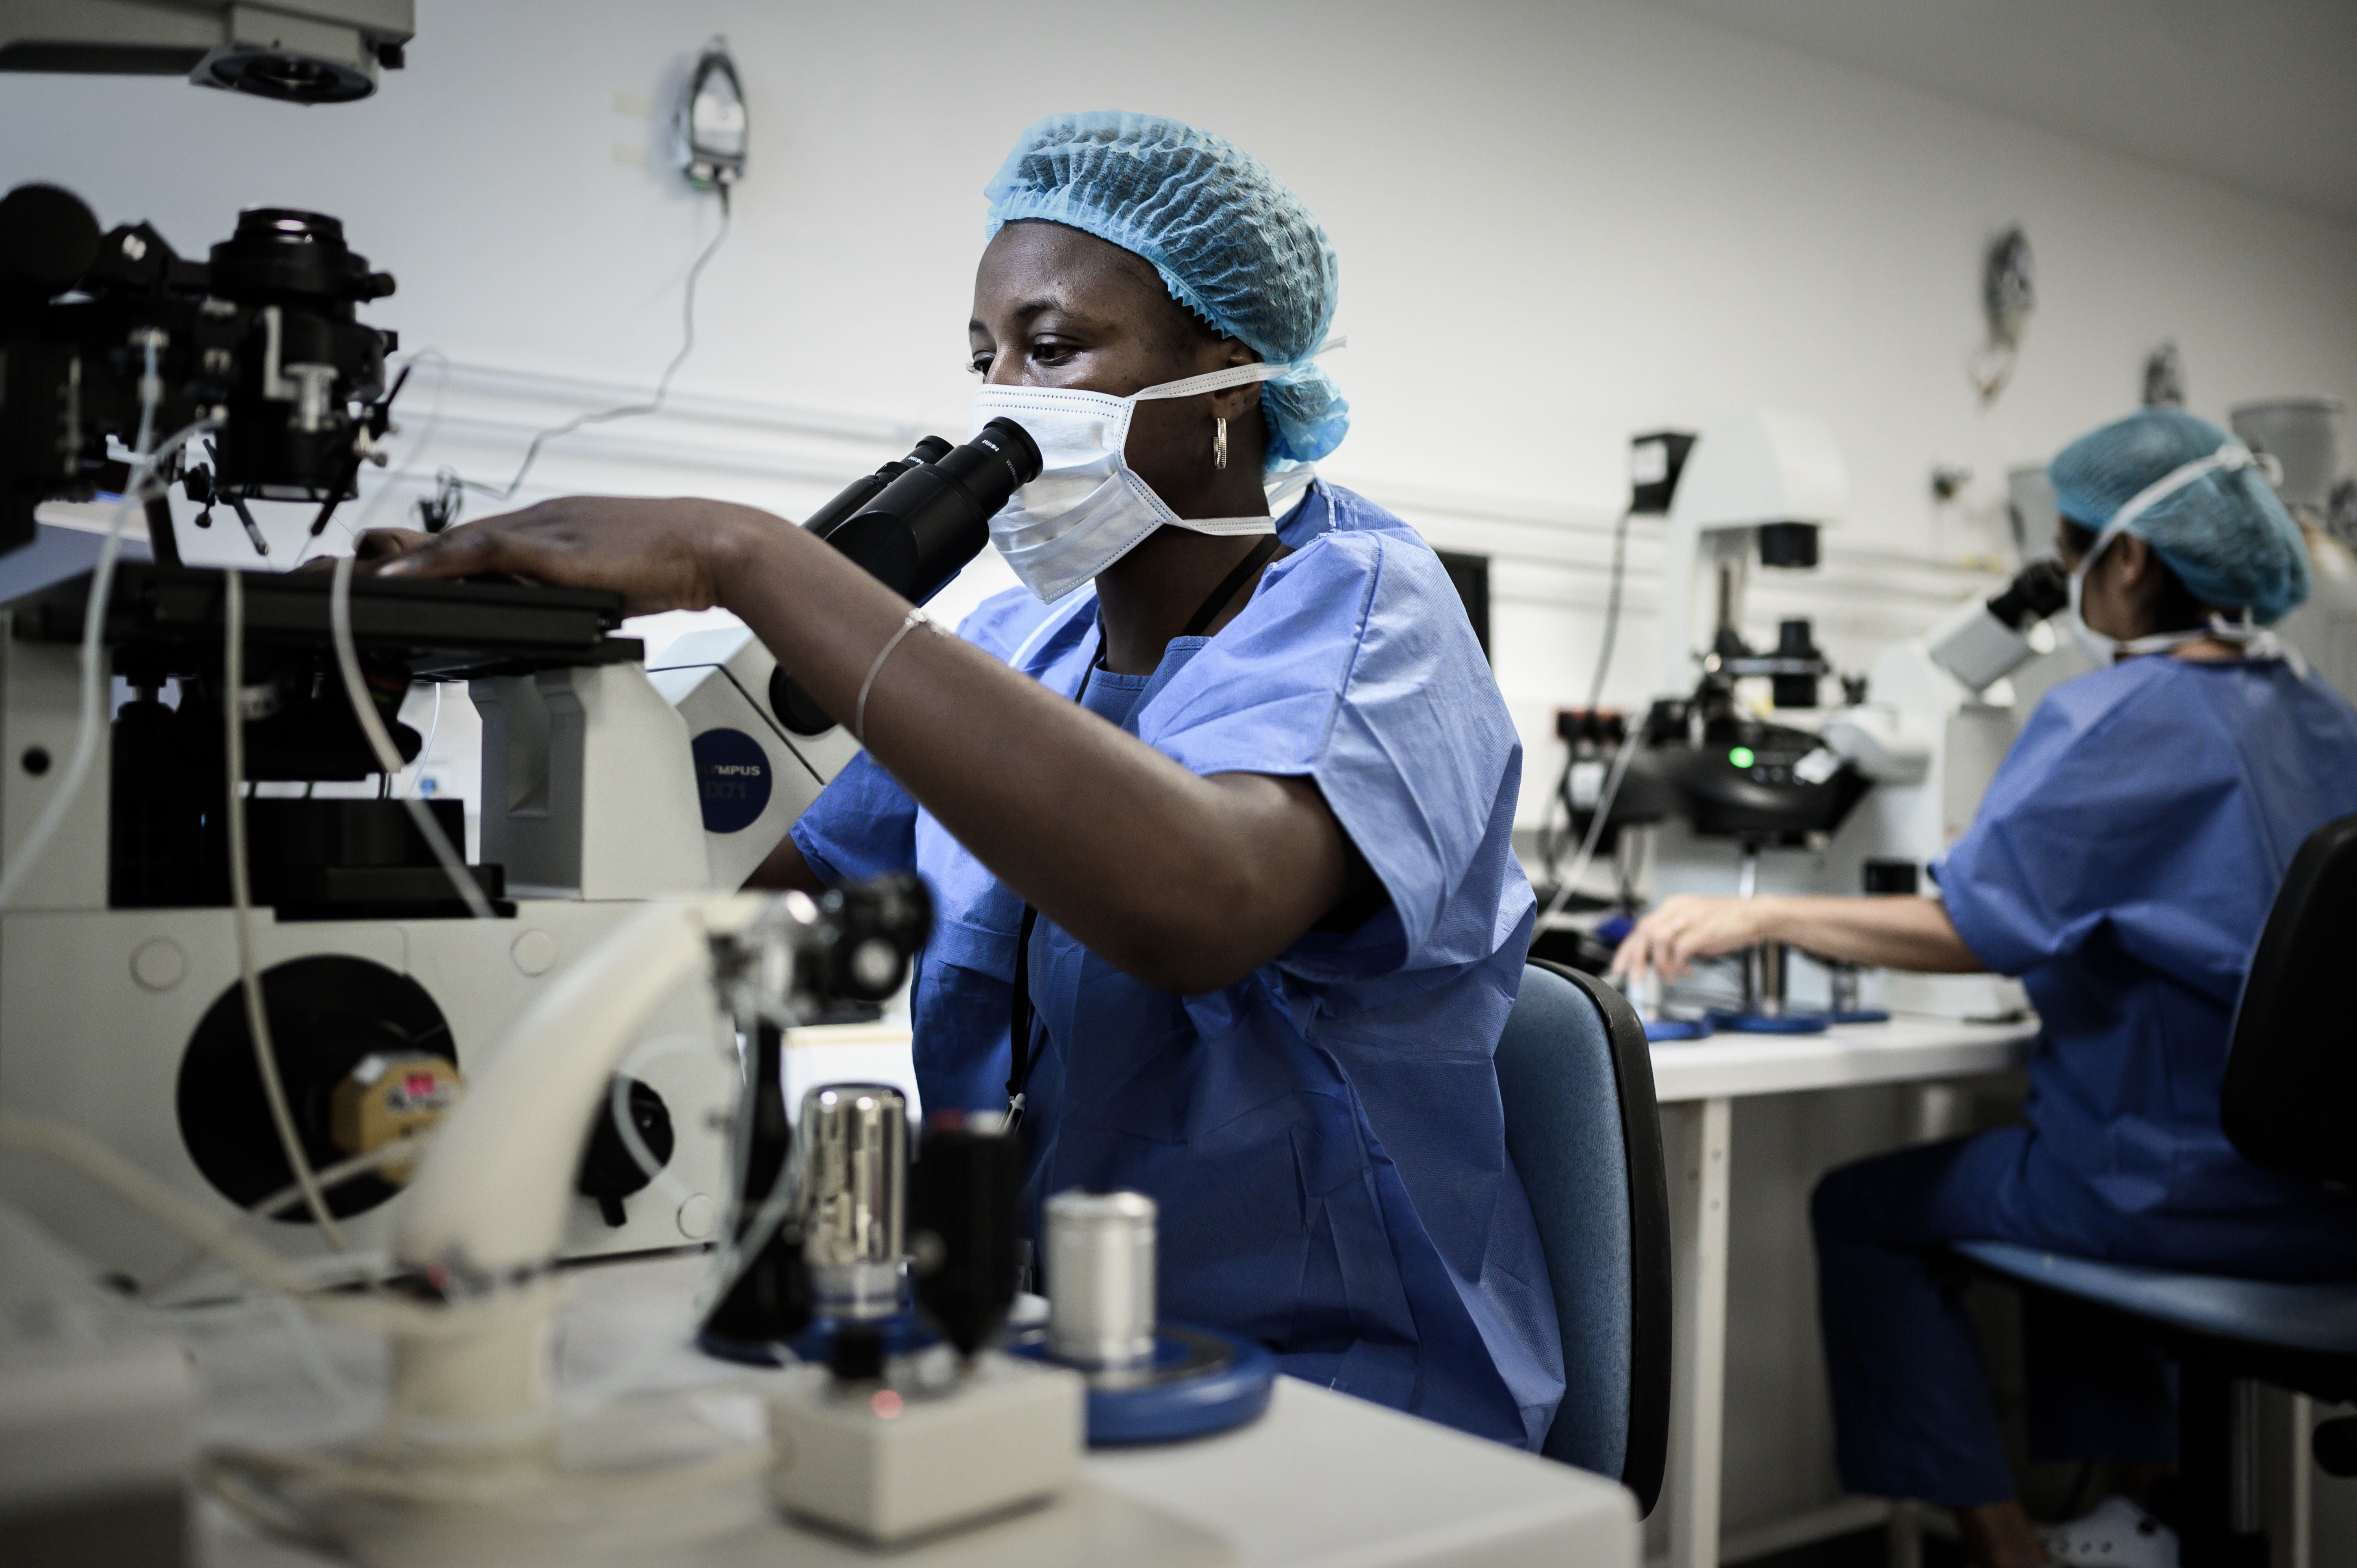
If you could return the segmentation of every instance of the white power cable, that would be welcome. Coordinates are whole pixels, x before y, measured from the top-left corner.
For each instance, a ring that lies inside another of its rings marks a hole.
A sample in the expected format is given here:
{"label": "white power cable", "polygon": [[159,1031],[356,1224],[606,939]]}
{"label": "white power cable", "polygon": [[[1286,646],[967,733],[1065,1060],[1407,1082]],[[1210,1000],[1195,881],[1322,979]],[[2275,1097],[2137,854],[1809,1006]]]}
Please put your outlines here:
{"label": "white power cable", "polygon": [[[388,1165],[416,1157],[423,1153],[430,1134],[430,1127],[401,1137],[316,1171],[316,1178],[322,1192],[330,1191]],[[243,1209],[224,1227],[235,1232],[302,1202],[301,1187],[292,1183]],[[143,1297],[156,1298],[184,1283],[206,1253],[201,1247],[142,1288]]]}
{"label": "white power cable", "polygon": [[1543,931],[1567,904],[1577,884],[1589,867],[1625,773],[1641,744],[1636,735],[1625,735],[1615,755],[1614,764],[1597,799],[1588,830],[1569,873],[1564,878],[1555,897],[1534,929]]}
{"label": "white power cable", "polygon": [[235,1224],[222,1224],[173,1189],[79,1128],[0,1110],[0,1145],[56,1159],[112,1190],[142,1211],[203,1247],[265,1287],[296,1295],[310,1293],[311,1283],[275,1253],[238,1233]]}
{"label": "white power cable", "polygon": [[233,569],[223,572],[225,596],[222,707],[224,712],[229,854],[233,925],[249,1032],[264,1095],[285,1156],[306,1205],[324,1238],[339,1252],[351,1250],[327,1204],[295,1123],[278,1066],[253,942],[251,869],[249,862],[244,778],[243,628],[242,573]]}
{"label": "white power cable", "polygon": [[[346,554],[336,559],[330,590],[330,630],[343,686],[355,717],[387,777],[394,777],[405,766],[369,694],[359,663],[351,625],[350,598],[354,558]],[[457,893],[476,918],[494,919],[496,913],[425,801],[410,792],[400,798]]]}
{"label": "white power cable", "polygon": [[697,286],[703,272],[729,234],[732,219],[728,187],[716,187],[721,216],[718,229],[688,270],[682,299],[682,344],[662,372],[649,400],[582,413],[533,435],[515,474],[504,487],[496,487],[451,475],[452,481],[469,490],[502,503],[512,499],[532,470],[544,446],[590,425],[657,413],[666,405],[673,379],[696,347],[695,315]]}

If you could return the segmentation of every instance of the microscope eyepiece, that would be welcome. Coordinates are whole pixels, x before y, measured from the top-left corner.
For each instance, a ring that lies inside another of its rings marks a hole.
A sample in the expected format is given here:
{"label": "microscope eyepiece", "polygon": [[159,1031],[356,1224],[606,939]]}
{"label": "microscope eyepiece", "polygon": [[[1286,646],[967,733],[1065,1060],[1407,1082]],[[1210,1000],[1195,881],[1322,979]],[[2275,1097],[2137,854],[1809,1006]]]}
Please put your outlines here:
{"label": "microscope eyepiece", "polygon": [[991,420],[974,438],[929,462],[908,467],[827,534],[829,542],[904,597],[921,605],[989,543],[988,520],[1006,506],[1017,489],[1039,477],[1043,460],[1030,435],[1010,419]]}
{"label": "microscope eyepiece", "polygon": [[2017,634],[2061,611],[2068,603],[2067,576],[2059,562],[2050,556],[2029,563],[2005,589],[1986,602],[1990,613]]}
{"label": "microscope eyepiece", "polygon": [[[1035,442],[1018,424],[998,417],[964,446],[953,447],[940,436],[923,436],[907,455],[855,481],[802,524],[902,596],[921,605],[988,544],[988,520],[1005,506],[1017,489],[1039,477],[1043,462]],[[773,672],[769,694],[772,712],[795,735],[818,736],[834,727],[836,721],[780,667]]]}
{"label": "microscope eyepiece", "polygon": [[939,436],[928,435],[920,439],[906,456],[889,462],[851,484],[802,521],[804,529],[822,538],[827,538],[845,521],[861,510],[898,477],[913,468],[934,463],[952,450],[949,443]]}

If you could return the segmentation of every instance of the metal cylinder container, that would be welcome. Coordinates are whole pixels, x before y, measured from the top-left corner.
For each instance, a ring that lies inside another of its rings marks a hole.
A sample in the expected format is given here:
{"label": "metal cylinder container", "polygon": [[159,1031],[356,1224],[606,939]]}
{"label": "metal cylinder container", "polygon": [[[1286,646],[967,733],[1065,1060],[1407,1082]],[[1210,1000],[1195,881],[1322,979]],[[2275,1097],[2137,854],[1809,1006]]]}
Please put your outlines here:
{"label": "metal cylinder container", "polygon": [[1782,943],[1762,941],[1745,950],[1745,1011],[1757,1016],[1770,1018],[1781,1017],[1785,1013],[1789,949]]}
{"label": "metal cylinder container", "polygon": [[1829,1004],[1832,1011],[1837,1014],[1858,1012],[1861,1007],[1861,969],[1856,964],[1835,963],[1829,968]]}
{"label": "metal cylinder container", "polygon": [[1047,1281],[1049,1297],[1049,1353],[1060,1362],[1093,1369],[1131,1368],[1150,1361],[1155,1355],[1157,1321],[1156,1291],[1157,1206],[1152,1198],[1131,1190],[1104,1193],[1071,1190],[1051,1196],[1045,1204]]}
{"label": "metal cylinder container", "polygon": [[817,1086],[804,1095],[798,1130],[802,1163],[801,1208],[815,1310],[822,1315],[866,1321],[892,1316],[903,1305],[908,1158],[907,1105],[903,1093],[889,1085],[852,1083]]}

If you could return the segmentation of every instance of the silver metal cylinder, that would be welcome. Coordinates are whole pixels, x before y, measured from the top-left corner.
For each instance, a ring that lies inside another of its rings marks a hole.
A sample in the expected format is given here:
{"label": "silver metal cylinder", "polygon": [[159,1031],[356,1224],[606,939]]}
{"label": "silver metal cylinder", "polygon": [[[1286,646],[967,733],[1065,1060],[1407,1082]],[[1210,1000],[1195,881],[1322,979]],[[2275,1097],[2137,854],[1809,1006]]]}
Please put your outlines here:
{"label": "silver metal cylinder", "polygon": [[1057,1360],[1090,1369],[1128,1369],[1151,1359],[1156,1350],[1156,1290],[1157,1207],[1153,1199],[1136,1192],[1093,1193],[1076,1189],[1056,1194],[1045,1203],[1047,1281],[1050,1305],[1048,1348]]}
{"label": "silver metal cylinder", "polygon": [[1789,950],[1785,944],[1761,941],[1745,951],[1745,994],[1746,1011],[1760,1017],[1782,1017],[1786,1007],[1786,987]]}
{"label": "silver metal cylinder", "polygon": [[906,1099],[889,1085],[850,1083],[814,1087],[803,1098],[797,1138],[802,1165],[801,1204],[806,1261],[811,1270],[814,1304],[822,1315],[857,1319],[882,1318],[899,1310],[904,1296],[908,1144]]}
{"label": "silver metal cylinder", "polygon": [[1856,1013],[1861,1009],[1861,969],[1856,965],[1837,962],[1829,968],[1829,1004],[1834,1013]]}
{"label": "silver metal cylinder", "polygon": [[2228,1530],[2237,1534],[2250,1534],[2263,1528],[2263,1498],[2259,1449],[2261,1438],[2261,1385],[2254,1379],[2234,1379],[2227,1384],[2229,1472]]}

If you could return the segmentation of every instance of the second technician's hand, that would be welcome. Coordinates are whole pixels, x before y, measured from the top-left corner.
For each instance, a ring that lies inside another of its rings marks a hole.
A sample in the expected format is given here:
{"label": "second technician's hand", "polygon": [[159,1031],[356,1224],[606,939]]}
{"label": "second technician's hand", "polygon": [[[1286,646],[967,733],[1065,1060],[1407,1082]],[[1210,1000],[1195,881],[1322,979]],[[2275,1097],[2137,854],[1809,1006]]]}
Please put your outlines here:
{"label": "second technician's hand", "polygon": [[1666,900],[1634,928],[1617,950],[1612,967],[1617,974],[1641,978],[1649,970],[1670,981],[1684,976],[1696,960],[1731,953],[1762,941],[1781,941],[1822,959],[1925,972],[1979,972],[1985,966],[1963,940],[1939,899],[1916,896],[1849,897],[1765,895],[1749,899],[1680,895]]}
{"label": "second technician's hand", "polygon": [[1611,964],[1614,973],[1638,979],[1650,970],[1671,981],[1684,977],[1696,960],[1722,955],[1750,946],[1765,938],[1772,899],[1676,895],[1645,916],[1621,942]]}

